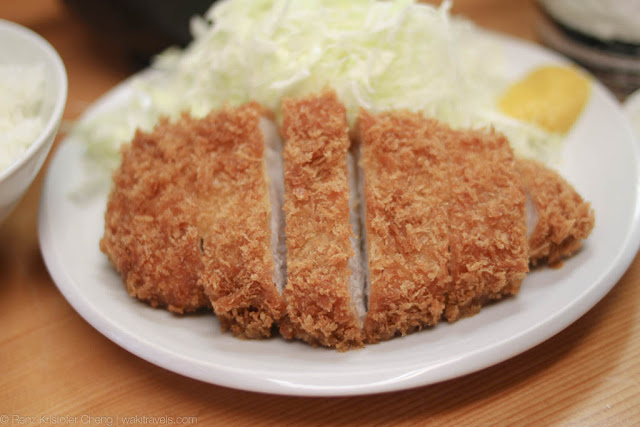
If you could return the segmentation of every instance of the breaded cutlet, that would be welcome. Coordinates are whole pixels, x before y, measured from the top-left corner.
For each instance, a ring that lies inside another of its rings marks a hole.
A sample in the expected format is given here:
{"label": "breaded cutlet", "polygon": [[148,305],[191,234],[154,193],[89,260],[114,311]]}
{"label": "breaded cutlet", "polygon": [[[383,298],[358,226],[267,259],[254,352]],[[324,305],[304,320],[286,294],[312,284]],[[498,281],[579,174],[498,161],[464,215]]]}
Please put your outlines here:
{"label": "breaded cutlet", "polygon": [[357,132],[361,151],[360,165],[364,173],[365,224],[369,274],[369,310],[364,322],[364,326],[367,342],[373,343],[409,333],[437,323],[444,309],[444,293],[451,279],[448,270],[450,260],[448,231],[449,169],[445,144],[440,135],[440,125],[434,120],[424,118],[421,114],[399,111],[373,115],[362,109],[359,115]]}
{"label": "breaded cutlet", "polygon": [[446,299],[445,317],[449,322],[477,313],[483,304],[518,292],[522,280],[528,271],[528,251],[525,203],[526,197],[520,181],[513,153],[506,138],[495,131],[478,131],[474,130],[460,131],[448,130],[444,135],[450,170],[449,236],[451,257],[450,270],[452,280]]}
{"label": "breaded cutlet", "polygon": [[203,266],[202,254],[200,250],[201,233],[197,226],[197,203],[191,202],[197,193],[199,164],[193,161],[194,154],[189,118],[173,125],[163,118],[155,127],[151,133],[137,132],[130,144],[123,146],[121,166],[113,173],[113,184],[106,209],[104,235],[100,242],[100,247],[115,268],[121,275],[130,295],[157,307],[162,307],[177,313],[188,312],[211,307],[209,299],[198,282]]}
{"label": "breaded cutlet", "polygon": [[351,235],[347,159],[347,152],[350,145],[345,108],[333,92],[326,91],[322,94],[299,99],[285,99],[282,104],[283,119],[285,199],[287,258],[287,283],[284,294],[287,306],[287,316],[281,323],[281,334],[287,338],[299,338],[315,345],[321,345],[344,350],[362,345],[362,334],[356,310],[349,291],[349,280],[351,273],[348,263],[353,251],[350,240]]}
{"label": "breaded cutlet", "polygon": [[198,223],[203,236],[202,245],[204,265],[200,281],[211,300],[214,310],[224,329],[229,329],[234,335],[247,338],[257,338],[270,336],[273,328],[282,314],[284,306],[274,282],[274,260],[271,245],[271,208],[265,159],[265,140],[260,126],[261,110],[258,104],[252,103],[236,108],[226,108],[211,113],[202,120],[183,120],[190,133],[190,142],[195,146],[190,160],[197,165],[197,176],[193,184],[197,191],[197,195],[192,202],[199,212]]}
{"label": "breaded cutlet", "polygon": [[594,213],[589,203],[585,202],[582,198],[568,182],[556,172],[535,160],[517,159],[517,167],[533,209],[529,213],[532,217],[529,233],[530,259],[531,264],[535,265],[543,261],[553,264],[572,254],[581,248],[583,240],[587,238],[593,229],[595,220]]}
{"label": "breaded cutlet", "polygon": [[212,306],[224,329],[230,329],[235,335],[250,338],[269,336],[283,309],[283,304],[274,284],[274,263],[271,250],[270,207],[263,156],[264,148],[263,136],[259,127],[261,109],[256,103],[237,108],[224,108],[198,120],[184,114],[176,123],[162,118],[151,133],[137,132],[131,144],[123,150],[122,166],[114,173],[114,187],[110,197],[105,218],[105,234],[101,242],[101,248],[122,275],[130,294],[155,306],[160,306],[179,313]]}

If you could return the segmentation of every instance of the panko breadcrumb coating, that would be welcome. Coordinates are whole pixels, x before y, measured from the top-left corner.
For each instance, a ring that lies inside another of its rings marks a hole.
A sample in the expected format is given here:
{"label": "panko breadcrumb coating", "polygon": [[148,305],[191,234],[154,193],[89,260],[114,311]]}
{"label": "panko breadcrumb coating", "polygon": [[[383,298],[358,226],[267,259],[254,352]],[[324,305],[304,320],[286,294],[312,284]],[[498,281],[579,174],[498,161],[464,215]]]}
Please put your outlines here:
{"label": "panko breadcrumb coating", "polygon": [[174,123],[162,118],[150,134],[138,132],[129,147],[124,149],[122,165],[114,175],[114,187],[107,207],[105,233],[100,245],[124,279],[131,294],[156,306],[162,306],[176,312],[190,311],[212,305],[224,329],[230,329],[235,335],[250,338],[269,336],[283,309],[283,304],[272,280],[274,266],[270,245],[270,210],[263,157],[264,141],[259,127],[260,107],[255,103],[235,109],[226,108],[200,119],[184,115]]}
{"label": "panko breadcrumb coating", "polygon": [[[114,172],[100,247],[123,278],[129,295],[179,314],[212,307],[224,328],[243,338],[269,337],[278,327],[283,336],[347,351],[435,325],[441,319],[452,321],[477,313],[486,302],[517,293],[530,264],[548,261],[551,265],[576,252],[594,227],[594,211],[558,173],[535,161],[515,159],[506,139],[493,131],[458,131],[418,113],[395,111],[373,114],[362,109],[353,135],[356,142],[354,156],[361,158],[357,174],[348,156],[350,145],[345,108],[332,91],[284,101],[282,133],[286,141],[281,158],[275,127],[266,139],[276,145],[264,147],[268,126],[261,126],[262,108],[254,102],[237,108],[226,107],[198,120],[185,114],[174,123],[162,118],[150,134],[138,131],[131,143],[122,149],[122,165]],[[355,305],[363,306],[364,272],[369,278],[368,311],[362,325]],[[362,271],[358,251],[361,240],[367,264]],[[286,226],[279,215],[283,190]],[[274,281],[282,282],[287,274],[283,298]],[[527,202],[531,208],[531,228],[527,231]],[[284,157],[284,191],[280,160]]]}
{"label": "panko breadcrumb coating", "polygon": [[439,124],[416,113],[398,111],[373,115],[361,109],[358,124],[358,131],[361,148],[361,166],[364,171],[365,222],[370,286],[369,309],[364,325],[367,341],[371,343],[389,339],[396,335],[403,335],[438,322],[444,309],[444,292],[450,281],[448,270],[450,260],[448,230],[449,168],[446,151]]}
{"label": "panko breadcrumb coating", "polygon": [[259,127],[261,110],[257,104],[253,103],[233,109],[227,108],[211,113],[202,120],[183,120],[182,125],[189,129],[191,142],[195,147],[191,160],[197,167],[197,179],[194,183],[198,191],[197,198],[192,201],[199,212],[198,223],[203,233],[204,268],[200,278],[224,329],[230,329],[234,335],[247,338],[269,337],[284,308],[273,279],[275,267],[271,247],[270,217],[271,213],[264,158],[265,147],[263,134]]}
{"label": "panko breadcrumb coating", "polygon": [[525,202],[527,197],[521,185],[512,151],[506,138],[493,131],[458,131],[449,130],[445,138],[450,168],[450,198],[449,213],[451,262],[450,267],[452,282],[446,298],[445,318],[450,322],[477,313],[486,302],[518,293],[521,281],[528,271],[528,250]]}
{"label": "panko breadcrumb coating", "polygon": [[530,250],[530,260],[533,266],[542,261],[546,261],[550,264],[554,264],[569,256],[581,248],[583,240],[587,238],[593,229],[595,220],[594,213],[589,203],[585,202],[582,198],[568,182],[556,172],[536,161],[525,159],[518,159],[517,166],[529,198],[535,209],[536,226],[530,232],[529,240]]}
{"label": "panko breadcrumb coating", "polygon": [[362,334],[354,304],[349,293],[349,279],[351,272],[347,262],[353,254],[350,238],[352,232],[349,220],[349,195],[347,161],[347,152],[350,145],[345,107],[338,100],[335,93],[328,91],[320,95],[312,95],[306,98],[284,100],[282,108],[283,116],[282,134],[284,138],[285,200],[287,256],[287,285],[284,292],[287,308],[287,318],[281,322],[281,332],[284,337],[302,339],[315,345],[319,344],[344,350],[362,345]]}
{"label": "panko breadcrumb coating", "polygon": [[123,278],[130,295],[157,307],[162,307],[177,313],[189,312],[202,308],[210,307],[209,299],[198,282],[203,267],[202,254],[199,249],[202,232],[197,226],[198,206],[191,201],[198,198],[198,163],[193,161],[194,151],[188,120],[176,126],[164,119],[157,124],[152,133],[136,132],[131,144],[123,146],[121,166],[113,173],[113,185],[108,202],[105,217],[105,230],[99,246]]}

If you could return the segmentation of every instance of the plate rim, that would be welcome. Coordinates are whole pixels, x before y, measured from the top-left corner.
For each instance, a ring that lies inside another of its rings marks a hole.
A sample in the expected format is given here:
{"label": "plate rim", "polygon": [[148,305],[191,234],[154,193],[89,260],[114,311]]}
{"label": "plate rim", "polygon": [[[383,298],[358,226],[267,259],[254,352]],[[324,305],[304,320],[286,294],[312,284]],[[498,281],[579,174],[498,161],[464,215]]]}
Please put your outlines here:
{"label": "plate rim", "polygon": [[[552,337],[576,321],[600,301],[612,289],[632,263],[640,246],[640,198],[636,197],[630,230],[609,269],[601,273],[600,278],[570,303],[565,310],[557,312],[516,335],[487,347],[468,353],[452,362],[457,368],[456,374],[451,375],[448,370],[437,370],[438,366],[431,366],[416,370],[407,375],[406,369],[393,368],[388,370],[390,374],[399,370],[406,373],[389,380],[360,384],[325,386],[297,384],[266,378],[254,378],[251,372],[239,372],[234,368],[219,367],[214,370],[196,360],[184,363],[190,357],[177,355],[148,341],[141,340],[129,330],[118,328],[107,318],[82,301],[83,297],[67,284],[72,280],[61,264],[57,262],[58,256],[45,200],[49,191],[52,172],[51,166],[46,172],[41,195],[38,216],[38,233],[41,252],[52,279],[64,297],[81,317],[99,332],[124,349],[149,362],[168,370],[193,379],[236,389],[273,394],[296,396],[351,396],[396,391],[432,384],[466,375],[507,360],[536,346]],[[154,70],[145,70],[126,79],[98,98],[77,121],[81,121],[89,118],[122,92],[128,90],[134,80]],[[543,47],[508,35],[493,33],[506,44],[516,44],[527,49],[541,50],[564,62],[568,60]],[[634,135],[630,133],[636,167],[636,188],[640,188],[640,147]],[[65,136],[53,153],[50,165],[54,164],[64,150],[62,146],[70,142],[69,136]],[[611,93],[594,80],[594,85],[599,85],[605,97],[619,105]],[[630,132],[631,128],[628,118],[624,115]]]}

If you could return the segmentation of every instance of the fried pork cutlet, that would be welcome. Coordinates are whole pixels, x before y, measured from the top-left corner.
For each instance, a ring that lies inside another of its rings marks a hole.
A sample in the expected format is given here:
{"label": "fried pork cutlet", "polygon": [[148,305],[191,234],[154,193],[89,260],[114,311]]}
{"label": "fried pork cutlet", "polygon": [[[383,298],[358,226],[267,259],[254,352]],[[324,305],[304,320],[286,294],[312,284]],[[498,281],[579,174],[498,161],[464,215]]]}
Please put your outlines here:
{"label": "fried pork cutlet", "polygon": [[444,134],[450,173],[449,233],[451,258],[450,271],[453,279],[446,298],[445,318],[450,322],[477,313],[486,302],[518,293],[521,281],[528,271],[528,255],[526,213],[526,195],[521,185],[513,154],[506,138],[498,133],[481,131],[457,131],[449,130]]}
{"label": "fried pork cutlet", "polygon": [[350,221],[348,161],[349,140],[346,110],[332,91],[306,98],[285,100],[282,107],[283,117],[285,196],[287,259],[287,285],[284,292],[287,308],[287,318],[281,322],[281,334],[287,338],[298,338],[309,342],[344,350],[362,345],[362,334],[355,301],[349,290],[350,277],[353,273],[348,261],[356,255],[351,242],[352,232]]}
{"label": "fried pork cutlet", "polygon": [[361,109],[358,124],[358,129],[364,185],[366,244],[369,274],[369,309],[364,325],[367,342],[376,342],[414,331],[438,323],[444,308],[444,293],[450,282],[448,270],[450,260],[448,231],[449,169],[445,144],[438,123],[419,114],[406,112],[391,112],[373,115]]}
{"label": "fried pork cutlet", "polygon": [[[533,160],[515,160],[506,138],[492,131],[457,131],[415,112],[398,111],[374,114],[361,109],[356,134],[357,143],[350,152],[346,111],[333,91],[283,102],[283,134],[287,142],[283,152],[276,125],[261,117],[261,107],[254,103],[213,112],[201,120],[184,115],[175,123],[162,118],[151,133],[137,132],[130,145],[123,147],[121,168],[114,172],[100,247],[122,277],[129,293],[144,302],[178,313],[213,307],[223,326],[242,338],[268,337],[278,323],[282,336],[345,350],[403,335],[437,323],[442,317],[450,321],[475,314],[487,302],[517,293],[530,263],[555,263],[577,251],[594,226],[593,210],[560,175]],[[368,290],[369,308],[365,315],[365,294]]]}
{"label": "fried pork cutlet", "polygon": [[587,238],[594,226],[594,213],[589,203],[585,202],[570,184],[556,172],[533,160],[517,159],[517,167],[527,192],[528,200],[530,263],[535,265],[542,261],[546,261],[550,264],[556,263],[580,249],[583,239]]}
{"label": "fried pork cutlet", "polygon": [[189,118],[176,125],[162,119],[151,133],[136,132],[131,144],[123,146],[121,167],[113,173],[113,186],[106,209],[104,234],[99,246],[122,277],[129,294],[156,307],[162,307],[177,313],[189,312],[202,308],[210,307],[210,301],[198,281],[203,268],[202,254],[200,250],[201,232],[197,225],[198,205],[193,199],[198,199],[198,163],[194,161],[194,150]]}
{"label": "fried pork cutlet", "polygon": [[[271,331],[283,312],[284,305],[274,283],[280,275],[275,269],[282,268],[281,259],[278,268],[273,258],[278,259],[277,238],[278,232],[271,229],[272,211],[269,193],[269,180],[265,163],[266,150],[263,132],[260,126],[261,114],[260,107],[253,103],[234,109],[225,109],[210,114],[203,120],[188,121],[184,118],[182,125],[188,129],[190,143],[196,147],[190,157],[197,171],[195,183],[196,193],[190,201],[199,212],[198,223],[202,232],[202,245],[204,265],[200,281],[211,300],[215,312],[225,329],[230,329],[237,337],[256,338],[270,336]],[[280,207],[274,200],[274,209],[279,211]]]}
{"label": "fried pork cutlet", "polygon": [[150,134],[138,132],[129,147],[124,149],[122,165],[114,175],[114,187],[107,207],[105,233],[100,245],[124,279],[131,294],[156,306],[165,306],[175,312],[190,311],[211,304],[225,329],[230,329],[235,335],[252,338],[268,336],[284,306],[273,282],[276,275],[271,247],[272,232],[270,228],[271,212],[264,159],[264,141],[260,126],[260,108],[254,103],[235,109],[227,108],[198,120],[185,115],[174,124],[163,118]]}

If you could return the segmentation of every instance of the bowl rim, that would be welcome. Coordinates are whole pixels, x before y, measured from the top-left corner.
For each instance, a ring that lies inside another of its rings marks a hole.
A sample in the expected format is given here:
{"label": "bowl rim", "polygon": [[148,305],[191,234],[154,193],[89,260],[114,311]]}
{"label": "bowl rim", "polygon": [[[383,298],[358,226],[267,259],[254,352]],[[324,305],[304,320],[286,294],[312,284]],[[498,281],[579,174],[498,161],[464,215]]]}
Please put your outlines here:
{"label": "bowl rim", "polygon": [[30,40],[39,46],[45,55],[51,59],[55,70],[53,74],[60,91],[60,96],[57,97],[52,111],[48,118],[46,123],[39,135],[27,148],[24,152],[7,167],[3,170],[0,170],[0,183],[12,175],[24,165],[47,141],[50,137],[54,137],[63,115],[65,109],[68,92],[68,79],[65,66],[59,54],[56,50],[46,39],[30,29],[17,23],[0,18],[0,30],[4,30],[12,32],[21,37]]}

